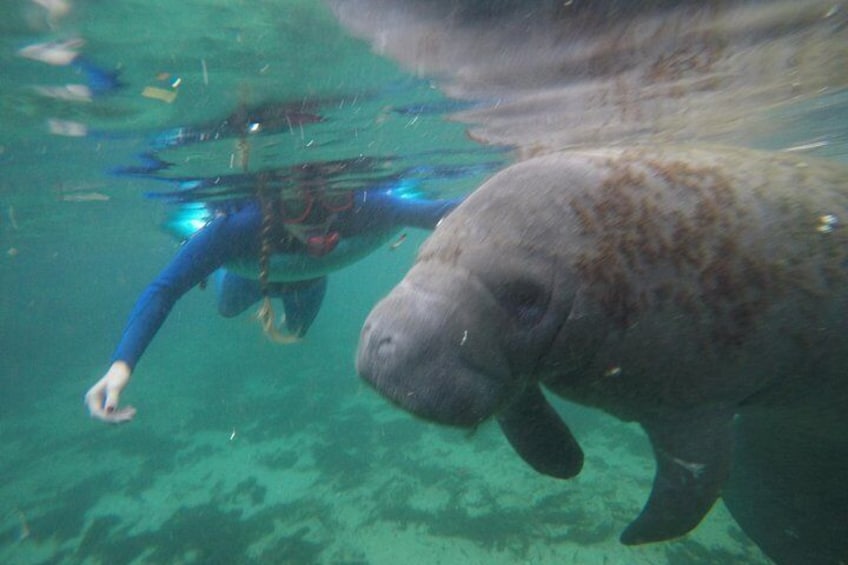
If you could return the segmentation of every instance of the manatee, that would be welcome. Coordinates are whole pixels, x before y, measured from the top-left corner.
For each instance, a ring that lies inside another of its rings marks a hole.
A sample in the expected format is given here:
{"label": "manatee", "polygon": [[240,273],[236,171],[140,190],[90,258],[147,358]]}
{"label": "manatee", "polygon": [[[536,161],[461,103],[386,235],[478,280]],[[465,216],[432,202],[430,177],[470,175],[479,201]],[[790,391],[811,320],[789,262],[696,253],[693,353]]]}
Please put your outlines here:
{"label": "manatee", "polygon": [[657,542],[684,535],[696,527],[721,495],[744,530],[777,562],[836,562],[848,556],[848,488],[844,482],[848,465],[848,229],[848,169],[835,163],[811,160],[789,154],[719,146],[654,146],[560,151],[514,164],[489,179],[442,222],[420,249],[416,263],[397,286],[373,308],[362,329],[356,363],[359,375],[394,404],[426,420],[468,428],[494,418],[517,453],[537,471],[562,479],[578,474],[583,463],[581,448],[543,391],[641,425],[651,442],[656,462],[654,485],[642,511],[621,534],[623,544]]}

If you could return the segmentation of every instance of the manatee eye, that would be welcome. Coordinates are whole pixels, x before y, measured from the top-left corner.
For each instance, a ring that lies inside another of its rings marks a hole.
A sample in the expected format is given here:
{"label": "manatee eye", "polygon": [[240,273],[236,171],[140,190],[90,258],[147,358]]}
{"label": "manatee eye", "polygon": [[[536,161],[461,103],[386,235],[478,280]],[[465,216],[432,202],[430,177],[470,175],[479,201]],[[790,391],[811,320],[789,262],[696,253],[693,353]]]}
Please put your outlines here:
{"label": "manatee eye", "polygon": [[502,283],[496,289],[494,294],[499,303],[511,316],[524,325],[532,325],[541,320],[547,308],[548,302],[548,295],[544,288],[530,280],[516,280]]}

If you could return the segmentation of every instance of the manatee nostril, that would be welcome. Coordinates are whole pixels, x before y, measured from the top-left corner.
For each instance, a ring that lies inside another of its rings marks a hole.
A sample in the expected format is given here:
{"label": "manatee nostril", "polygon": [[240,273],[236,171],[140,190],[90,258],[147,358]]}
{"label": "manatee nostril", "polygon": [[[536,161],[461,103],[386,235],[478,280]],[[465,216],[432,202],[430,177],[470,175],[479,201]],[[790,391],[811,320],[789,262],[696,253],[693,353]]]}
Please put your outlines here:
{"label": "manatee nostril", "polygon": [[375,353],[380,356],[387,356],[391,355],[394,351],[394,339],[390,336],[382,336],[377,342],[375,346]]}

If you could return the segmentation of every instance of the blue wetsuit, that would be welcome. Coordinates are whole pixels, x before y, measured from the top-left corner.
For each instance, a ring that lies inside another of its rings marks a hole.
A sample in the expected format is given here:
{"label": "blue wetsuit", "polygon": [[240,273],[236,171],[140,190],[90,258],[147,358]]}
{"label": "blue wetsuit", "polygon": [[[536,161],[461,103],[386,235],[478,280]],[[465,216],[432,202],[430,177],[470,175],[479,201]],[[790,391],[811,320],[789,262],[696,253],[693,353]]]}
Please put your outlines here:
{"label": "blue wetsuit", "polygon": [[[292,238],[280,239],[271,258],[268,295],[283,298],[287,329],[300,337],[305,333],[318,311],[326,288],[326,275],[363,257],[390,239],[404,226],[433,229],[438,221],[458,204],[460,200],[432,200],[398,197],[388,189],[353,192],[349,208],[329,214],[325,212],[318,241],[331,241],[323,248],[315,250],[302,241]],[[171,262],[143,292],[132,311],[112,361],[123,361],[133,368],[179,298],[222,267],[226,268],[219,278],[219,309],[223,315],[235,315],[262,297],[258,279],[262,218],[259,203],[252,201],[233,211],[217,216],[188,239]],[[284,222],[279,222],[277,234],[286,233]],[[297,225],[308,227],[313,226],[312,220]]]}
{"label": "blue wetsuit", "polygon": [[125,85],[119,80],[117,71],[108,71],[100,67],[83,55],[77,55],[70,64],[72,68],[85,75],[87,84],[93,96],[97,96],[107,94],[116,91]]}

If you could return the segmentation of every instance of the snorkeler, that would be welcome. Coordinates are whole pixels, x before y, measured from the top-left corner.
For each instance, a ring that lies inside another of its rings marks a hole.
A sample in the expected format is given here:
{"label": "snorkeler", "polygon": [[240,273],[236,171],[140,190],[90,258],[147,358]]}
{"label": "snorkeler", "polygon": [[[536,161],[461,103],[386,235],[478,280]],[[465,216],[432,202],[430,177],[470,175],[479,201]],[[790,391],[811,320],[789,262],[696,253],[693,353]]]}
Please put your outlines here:
{"label": "snorkeler", "polygon": [[47,97],[71,101],[89,102],[95,97],[116,91],[125,85],[119,80],[117,71],[108,71],[97,65],[78,50],[86,43],[80,37],[67,40],[32,44],[18,50],[18,55],[25,58],[42,62],[54,66],[68,66],[85,78],[85,84],[67,84],[59,86],[41,86],[35,87],[36,91]]}
{"label": "snorkeler", "polygon": [[[141,295],[132,311],[106,374],[86,392],[85,401],[92,417],[111,423],[130,421],[137,411],[131,406],[119,407],[120,395],[129,382],[133,369],[174,305],[181,296],[217,271],[219,313],[226,316],[234,316],[261,300],[265,300],[258,314],[266,331],[274,341],[289,342],[304,336],[319,310],[326,288],[328,274],[362,258],[390,239],[404,226],[432,229],[460,200],[427,200],[404,194],[397,186],[342,192],[325,190],[319,183],[301,185],[293,195],[267,191],[273,179],[259,173],[254,178],[260,187],[260,197],[231,205],[231,209],[219,210],[187,240],[173,259]],[[282,299],[285,316],[282,331],[277,329],[270,301],[272,297]]]}

